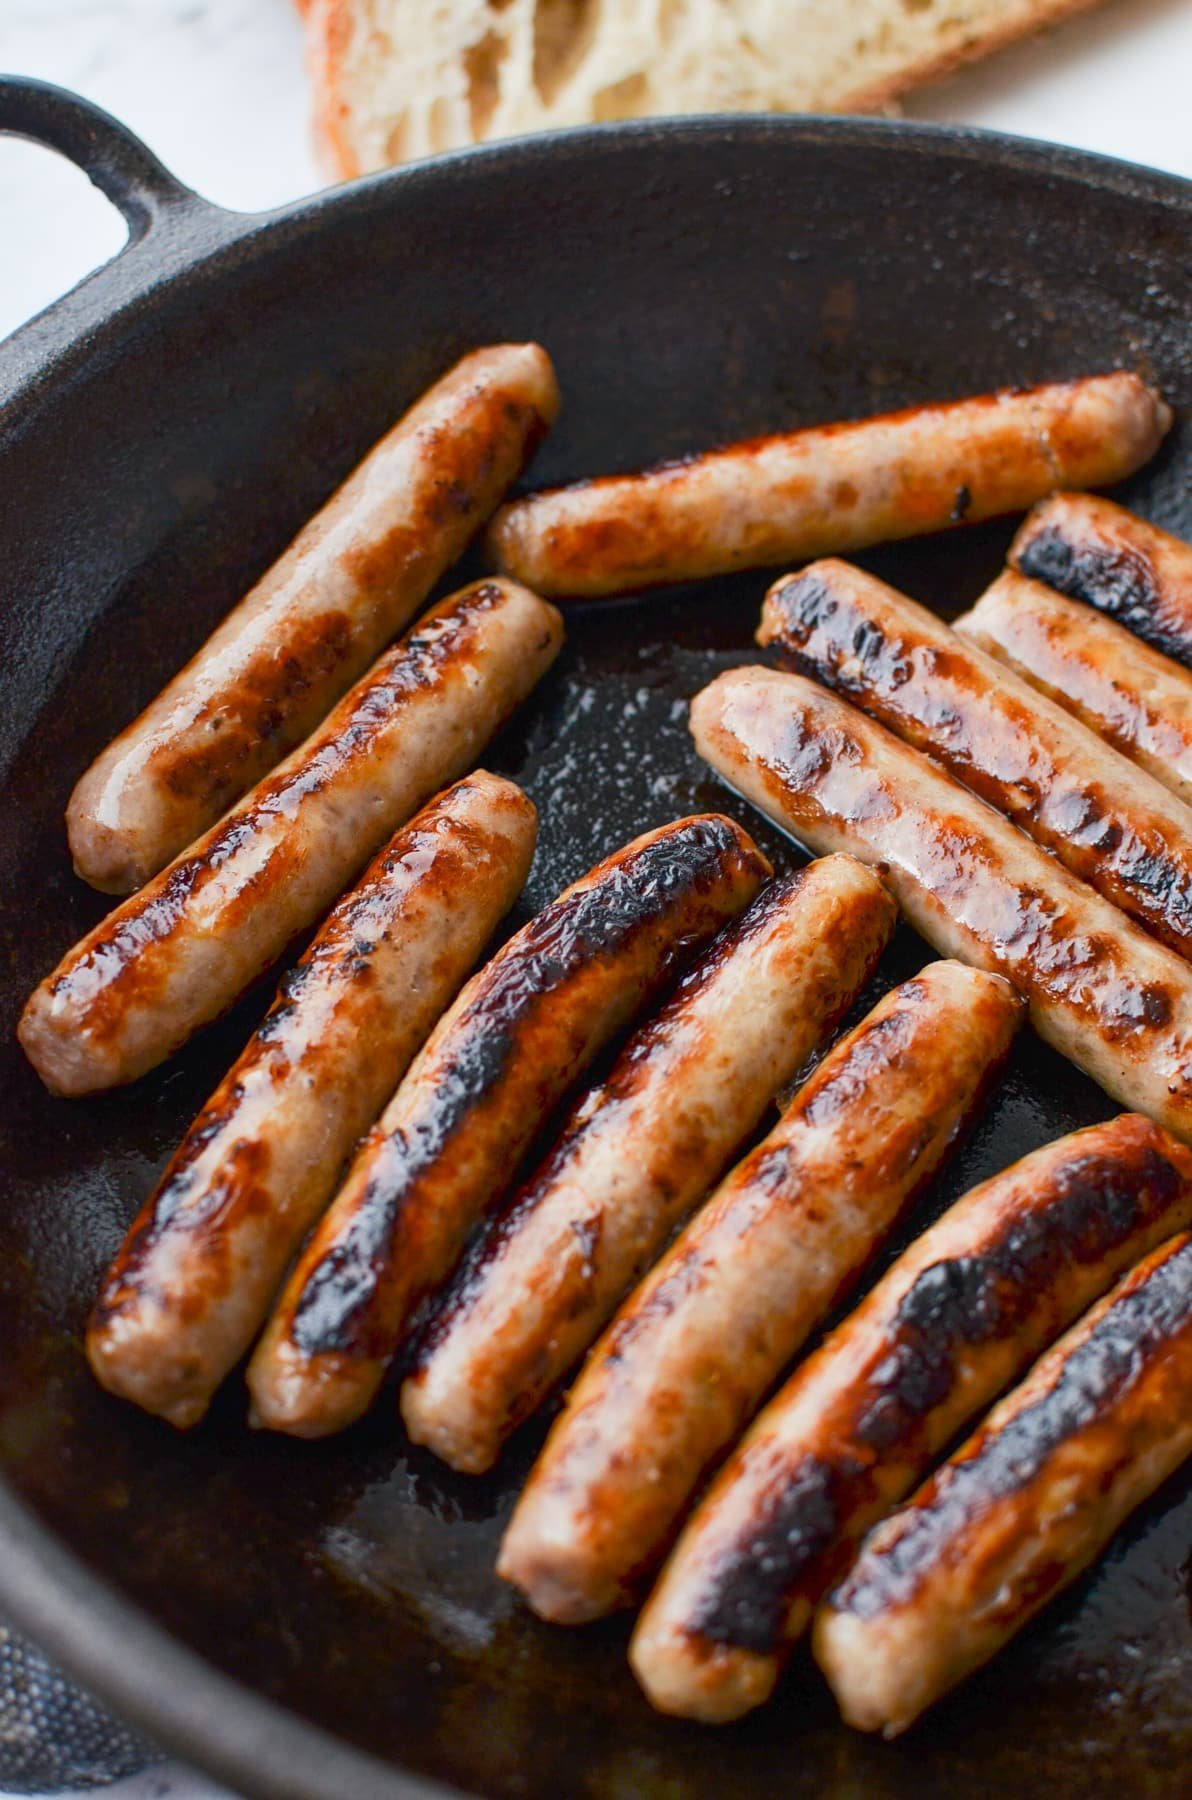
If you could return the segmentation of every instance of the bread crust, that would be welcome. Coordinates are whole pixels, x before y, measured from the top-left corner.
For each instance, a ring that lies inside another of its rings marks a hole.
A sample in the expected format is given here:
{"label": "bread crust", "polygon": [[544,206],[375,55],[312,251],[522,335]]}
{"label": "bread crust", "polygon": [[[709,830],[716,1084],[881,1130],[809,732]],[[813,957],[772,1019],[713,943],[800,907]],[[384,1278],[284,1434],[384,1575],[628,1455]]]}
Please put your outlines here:
{"label": "bread crust", "polygon": [[[970,37],[910,58],[898,68],[826,96],[811,110],[832,113],[872,113],[891,108],[902,95],[918,87],[942,81],[967,64],[1000,51],[1015,42],[1052,27],[1098,4],[1100,0],[1027,0],[1004,19],[975,27]],[[295,0],[306,16],[308,66],[313,92],[313,118],[317,151],[332,173],[346,180],[367,172],[360,150],[357,109],[346,85],[350,52],[363,0]],[[544,118],[534,129],[550,129],[554,122],[544,109]],[[758,110],[776,112],[783,109],[768,106]]]}

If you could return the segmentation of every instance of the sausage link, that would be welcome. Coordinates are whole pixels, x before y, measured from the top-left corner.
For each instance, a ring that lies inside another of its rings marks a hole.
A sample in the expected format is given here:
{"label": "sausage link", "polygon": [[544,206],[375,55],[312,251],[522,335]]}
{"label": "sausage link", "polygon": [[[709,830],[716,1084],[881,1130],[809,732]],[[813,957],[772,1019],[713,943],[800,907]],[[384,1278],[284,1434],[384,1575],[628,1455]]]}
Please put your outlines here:
{"label": "sausage link", "polygon": [[776,646],[782,660],[860,706],[908,743],[936,757],[972,791],[1007,815],[1028,835],[1172,949],[1192,958],[1192,811],[1063,710],[957,634],[927,610],[859,569],[830,559],[773,585],[764,604],[759,642]]}
{"label": "sausage link", "polygon": [[1011,570],[1004,571],[970,612],[954,621],[954,630],[1002,663],[1068,711],[1183,800],[1192,805],[1192,675],[1109,618]]}
{"label": "sausage link", "polygon": [[1192,1153],[1152,1121],[1127,1113],[1048,1145],[971,1191],[915,1242],[764,1410],[689,1525],[639,1625],[631,1655],[649,1696],[665,1710],[717,1721],[731,1718],[766,1699],[821,1597],[847,1566],[864,1531],[907,1494],[959,1429],[1143,1254],[1192,1221]]}
{"label": "sausage link", "polygon": [[855,549],[1025,508],[1058,486],[1100,486],[1120,480],[1151,458],[1172,422],[1169,407],[1134,374],[1120,372],[1031,389],[1009,389],[961,400],[753,440],[639,473],[583,482],[518,499],[496,513],[487,540],[499,566],[548,595],[598,596]]}
{"label": "sausage link", "polygon": [[441,602],[356,685],[317,732],[189,851],[100,923],[33,992],[18,1030],[25,1052],[51,1091],[72,1097],[134,1080],[165,1059],[204,1024],[221,1014],[290,941],[328,907],[392,831],[442,785],[465,771],[554,659],[563,639],[557,611],[517,586],[489,579]]}
{"label": "sausage link", "polygon": [[524,1151],[561,1096],[599,1049],[726,920],[746,908],[771,870],[742,828],[717,814],[690,818],[645,835],[601,863],[521,929],[466,987],[431,1036],[357,1157],[336,1199],[297,1264],[249,1368],[255,1423],[303,1436],[321,1436],[348,1425],[367,1408],[420,1303],[448,1277],[475,1222],[504,1192]]}
{"label": "sausage link", "polygon": [[939,767],[846,704],[800,676],[747,667],[718,677],[691,705],[692,731],[701,754],[733,785],[776,822],[821,853],[842,850],[879,865],[911,923],[938,951],[1005,974],[1027,998],[1035,1030],[1122,1104],[1148,1114],[1186,1140],[1192,1139],[1192,968],[1145,933]]}
{"label": "sausage link", "polygon": [[1192,1237],[1183,1234],[1153,1252],[1067,1334],[909,1502],[870,1535],[852,1572],[816,1619],[813,1648],[849,1724],[895,1736],[966,1675],[989,1660],[1021,1627],[1095,1559],[1127,1516],[1192,1454]]}
{"label": "sausage link", "polygon": [[609,1076],[576,1103],[553,1152],[460,1271],[432,1319],[400,1398],[408,1433],[455,1467],[475,1474],[492,1466],[504,1442],[589,1346],[616,1306],[759,1121],[766,1104],[792,1078],[869,978],[896,922],[896,905],[876,875],[854,859],[832,856],[768,887],[739,922],[722,933],[682,982],[668,1005],[630,1039]]}
{"label": "sausage link", "polygon": [[847,1293],[912,1196],[936,1170],[1009,1047],[1022,1013],[1022,1001],[1002,978],[943,961],[892,991],[824,1060],[773,1131],[731,1173],[620,1312],[589,1360],[517,1505],[501,1548],[497,1572],[520,1587],[537,1613],[560,1623],[581,1623],[631,1601],[659,1559],[702,1476],[737,1434],[774,1379],[830,1307]]}
{"label": "sausage link", "polygon": [[109,745],[78,782],[66,811],[68,837],[77,873],[103,892],[129,893],[142,885],[191,844],[311,731],[418,608],[517,476],[558,411],[558,392],[550,360],[536,344],[503,344],[477,351],[457,364],[395,425],[152,704]]}
{"label": "sausage link", "polygon": [[1186,665],[1192,665],[1192,546],[1106,499],[1078,493],[1058,493],[1035,508],[1020,529],[1009,551],[1009,561],[1019,573],[1101,610],[1159,650]]}
{"label": "sausage link", "polygon": [[357,886],[340,901],[296,967],[246,1049],[194,1123],[111,1266],[92,1315],[86,1343],[90,1366],[105,1388],[185,1428],[200,1420],[217,1386],[249,1347],[300,1240],[328,1204],[348,1153],[373,1121],[523,886],[537,836],[535,806],[512,783],[479,771],[432,801],[391,840]]}

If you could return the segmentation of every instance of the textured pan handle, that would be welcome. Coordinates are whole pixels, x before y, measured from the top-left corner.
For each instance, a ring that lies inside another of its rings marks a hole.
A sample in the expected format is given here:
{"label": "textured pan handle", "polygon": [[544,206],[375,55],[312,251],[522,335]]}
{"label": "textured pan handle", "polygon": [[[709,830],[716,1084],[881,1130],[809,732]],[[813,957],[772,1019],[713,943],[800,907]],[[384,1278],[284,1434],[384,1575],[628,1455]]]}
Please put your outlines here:
{"label": "textured pan handle", "polygon": [[50,368],[89,350],[106,319],[203,252],[243,230],[243,218],[207,203],[173,176],[135,135],[99,107],[60,87],[24,77],[0,76],[0,133],[23,137],[58,151],[76,164],[121,212],[129,228],[129,240],[119,253],[0,345],[0,408],[15,408]]}

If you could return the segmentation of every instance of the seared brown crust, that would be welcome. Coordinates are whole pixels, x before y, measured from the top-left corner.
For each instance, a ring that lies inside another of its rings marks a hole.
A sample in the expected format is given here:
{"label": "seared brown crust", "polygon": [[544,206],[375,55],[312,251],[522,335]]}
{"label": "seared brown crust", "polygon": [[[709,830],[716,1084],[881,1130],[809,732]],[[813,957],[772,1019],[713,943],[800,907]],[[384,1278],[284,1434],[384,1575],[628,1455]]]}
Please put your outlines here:
{"label": "seared brown crust", "polygon": [[864,1532],[910,1489],[962,1425],[1143,1254],[1192,1221],[1192,1153],[1150,1120],[1128,1113],[1046,1146],[970,1192],[907,1250],[845,1323],[806,1361],[757,1420],[688,1529],[639,1630],[638,1665],[674,1710],[726,1719],[759,1702],[772,1687],[820,1597],[845,1568]]}
{"label": "seared brown crust", "polygon": [[1007,568],[970,612],[954,621],[954,631],[1000,661],[1127,756],[1186,803],[1192,804],[1192,674],[1109,618]]}
{"label": "seared brown crust", "polygon": [[103,1386],[184,1428],[198,1422],[218,1384],[250,1346],[295,1250],[333,1193],[345,1159],[378,1113],[519,891],[529,870],[536,834],[535,806],[511,783],[479,771],[435,799],[392,839],[356,887],[338,904],[282,988],[271,1010],[182,1143],[110,1268],[92,1315],[87,1338],[88,1361]]}
{"label": "seared brown crust", "polygon": [[139,887],[194,841],[310,731],[414,613],[521,470],[557,412],[558,394],[550,359],[537,345],[506,345],[481,349],[459,362],[390,430],[158,698],[110,744],[77,784],[67,811],[67,830],[78,874],[105,892],[128,893]]}
{"label": "seared brown crust", "polygon": [[969,1672],[983,1664],[1095,1558],[1127,1515],[1192,1453],[1192,1238],[1184,1234],[1154,1251],[1061,1340],[903,1509],[873,1531],[850,1575],[816,1620],[814,1648],[849,1723],[895,1736]]}
{"label": "seared brown crust", "polygon": [[582,1622],[632,1600],[659,1559],[694,1489],[824,1313],[845,1296],[911,1196],[935,1172],[1008,1049],[1023,1010],[1020,999],[1002,978],[949,962],[930,965],[886,996],[823,1061],[772,1133],[734,1169],[619,1314],[591,1357],[512,1516],[497,1571],[520,1587],[540,1615],[565,1624]]}
{"label": "seared brown crust", "polygon": [[745,908],[770,870],[768,863],[742,829],[718,814],[686,819],[645,835],[604,861],[523,927],[470,983],[444,1017],[361,1150],[341,1190],[288,1282],[248,1372],[256,1422],[304,1436],[324,1435],[351,1422],[368,1407],[417,1305],[449,1275],[473,1223],[503,1192],[535,1131],[598,1050],[726,920]]}
{"label": "seared brown crust", "polygon": [[575,1103],[551,1154],[459,1270],[436,1309],[400,1398],[407,1431],[457,1468],[479,1473],[493,1464],[505,1439],[585,1351],[620,1300],[757,1124],[768,1101],[792,1079],[869,978],[897,920],[897,907],[877,876],[853,858],[833,857],[812,864],[785,882],[770,884],[742,918],[719,935],[664,1008],[632,1036],[607,1078]]}
{"label": "seared brown crust", "polygon": [[25,1052],[52,1092],[74,1096],[133,1080],[160,1062],[204,1024],[221,1014],[298,933],[324,911],[391,832],[446,781],[463,772],[553,660],[563,640],[556,610],[516,585],[489,579],[441,602],[355,686],[317,732],[195,845],[83,939],[30,997],[18,1029]]}
{"label": "seared brown crust", "polygon": [[1135,375],[1121,372],[1026,390],[1010,390],[741,443],[639,474],[607,477],[531,495],[501,508],[488,531],[488,544],[500,567],[552,596],[595,596],[820,556],[1018,510],[1060,485],[1093,486],[1118,480],[1151,458],[1170,423],[1170,409]]}
{"label": "seared brown crust", "polygon": [[774,584],[766,598],[758,641],[777,648],[780,660],[851,700],[915,747],[935,756],[974,792],[1007,815],[1031,837],[1171,948],[1192,957],[1192,810],[1119,755],[1071,716],[904,595],[848,563],[827,559]]}
{"label": "seared brown crust", "polygon": [[942,952],[1007,975],[1028,999],[1035,1030],[1124,1104],[1147,1113],[1186,1140],[1192,1138],[1192,972],[1185,961],[1145,933],[934,763],[837,698],[800,676],[743,668],[718,678],[692,702],[691,725],[699,751],[730,782],[782,826],[820,852],[845,850],[879,866],[913,925]]}
{"label": "seared brown crust", "polygon": [[1077,493],[1060,493],[1035,508],[1017,534],[1009,552],[1010,563],[1018,572],[1105,612],[1147,642],[1186,665],[1192,665],[1192,546],[1103,498]]}

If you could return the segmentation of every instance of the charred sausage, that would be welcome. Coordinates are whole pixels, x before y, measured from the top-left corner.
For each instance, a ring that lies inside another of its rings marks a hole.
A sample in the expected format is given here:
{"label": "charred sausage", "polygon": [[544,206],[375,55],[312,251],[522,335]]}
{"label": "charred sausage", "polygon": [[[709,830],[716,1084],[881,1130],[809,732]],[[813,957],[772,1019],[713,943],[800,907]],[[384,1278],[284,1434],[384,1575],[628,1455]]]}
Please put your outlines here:
{"label": "charred sausage", "polygon": [[355,686],[317,732],[192,848],[96,927],[34,992],[18,1030],[25,1052],[51,1091],[72,1097],[134,1080],[164,1059],[200,1027],[223,1012],[295,936],[325,910],[396,827],[445,782],[465,771],[550,664],[562,643],[562,625],[556,610],[517,586],[489,579],[440,603]]}
{"label": "charred sausage", "polygon": [[550,360],[536,344],[503,344],[477,351],[453,367],[386,435],[184,668],[98,758],[76,786],[67,810],[68,838],[78,874],[103,891],[126,894],[141,886],[193,842],[311,731],[418,608],[516,477],[558,410],[558,393]]}
{"label": "charred sausage", "polygon": [[367,1409],[418,1305],[450,1275],[472,1225],[502,1195],[534,1134],[601,1045],[656,993],[681,962],[751,901],[770,867],[744,831],[724,817],[692,817],[643,836],[601,863],[521,929],[469,983],[435,1030],[353,1164],[343,1187],[298,1262],[248,1370],[255,1422],[301,1436],[320,1436],[342,1428]]}
{"label": "charred sausage", "polygon": [[692,702],[692,731],[702,756],[765,813],[819,852],[845,850],[881,867],[911,923],[940,951],[1007,975],[1027,998],[1035,1030],[1120,1102],[1155,1118],[1186,1140],[1192,1138],[1192,971],[1183,959],[1158,943],[939,767],[840,700],[799,676],[748,667],[719,677]]}
{"label": "charred sausage", "polygon": [[702,1475],[735,1437],[774,1379],[832,1304],[848,1291],[913,1194],[937,1168],[1010,1044],[1022,1012],[1021,1000],[1002,978],[943,961],[890,992],[824,1060],[770,1135],[734,1169],[615,1319],[587,1364],[517,1505],[501,1548],[497,1572],[518,1586],[541,1617],[577,1624],[631,1601],[659,1558]]}
{"label": "charred sausage", "polygon": [[1058,1343],[905,1507],[873,1531],[850,1575],[815,1621],[814,1650],[849,1724],[895,1736],[966,1675],[989,1660],[1027,1621],[1092,1563],[1127,1516],[1192,1454],[1192,1238],[1183,1234],[1154,1251]]}
{"label": "charred sausage", "polygon": [[954,630],[1000,661],[1069,712],[1186,802],[1192,805],[1192,675],[1109,618],[1009,569],[994,582],[971,611],[954,621]]}
{"label": "charred sausage", "polygon": [[1103,611],[1162,652],[1192,666],[1192,546],[1108,500],[1080,493],[1060,493],[1035,508],[1018,532],[1008,556],[1016,571]]}
{"label": "charred sausage", "polygon": [[854,702],[910,744],[935,756],[972,791],[1009,816],[1024,832],[1171,948],[1192,957],[1192,811],[1077,721],[923,608],[873,577],[843,562],[826,560],[773,585],[764,604],[759,642],[776,646],[782,660]]}
{"label": "charred sausage", "polygon": [[829,857],[764,890],[747,913],[717,938],[662,1011],[632,1036],[610,1074],[575,1104],[556,1147],[443,1295],[402,1391],[401,1408],[409,1434],[458,1469],[479,1473],[493,1464],[505,1439],[588,1347],[619,1301],[758,1122],[768,1101],[791,1080],[869,978],[895,924],[896,906],[877,876],[851,857]]}
{"label": "charred sausage", "polygon": [[797,1371],[762,1414],[693,1518],[639,1624],[631,1656],[648,1695],[665,1710],[718,1722],[738,1715],[767,1697],[823,1594],[846,1568],[864,1531],[907,1494],[959,1429],[1143,1254],[1192,1221],[1192,1153],[1152,1121],[1127,1113],[1046,1146],[967,1194],[905,1252],[851,1315]]}
{"label": "charred sausage", "polygon": [[796,562],[1019,510],[1058,487],[1109,485],[1152,457],[1172,421],[1168,406],[1134,374],[1116,373],[1065,383],[1013,390],[753,440],[641,473],[609,477],[535,494],[507,505],[494,518],[488,541],[500,567],[548,595],[595,596],[786,562]]}
{"label": "charred sausage", "polygon": [[86,1339],[90,1366],[105,1387],[184,1428],[199,1421],[219,1383],[250,1346],[300,1240],[328,1204],[348,1153],[371,1124],[525,882],[536,838],[536,809],[514,784],[479,771],[439,796],[393,837],[356,887],[339,902],[283,987],[258,1031],[197,1119],[132,1227],[101,1288]]}

